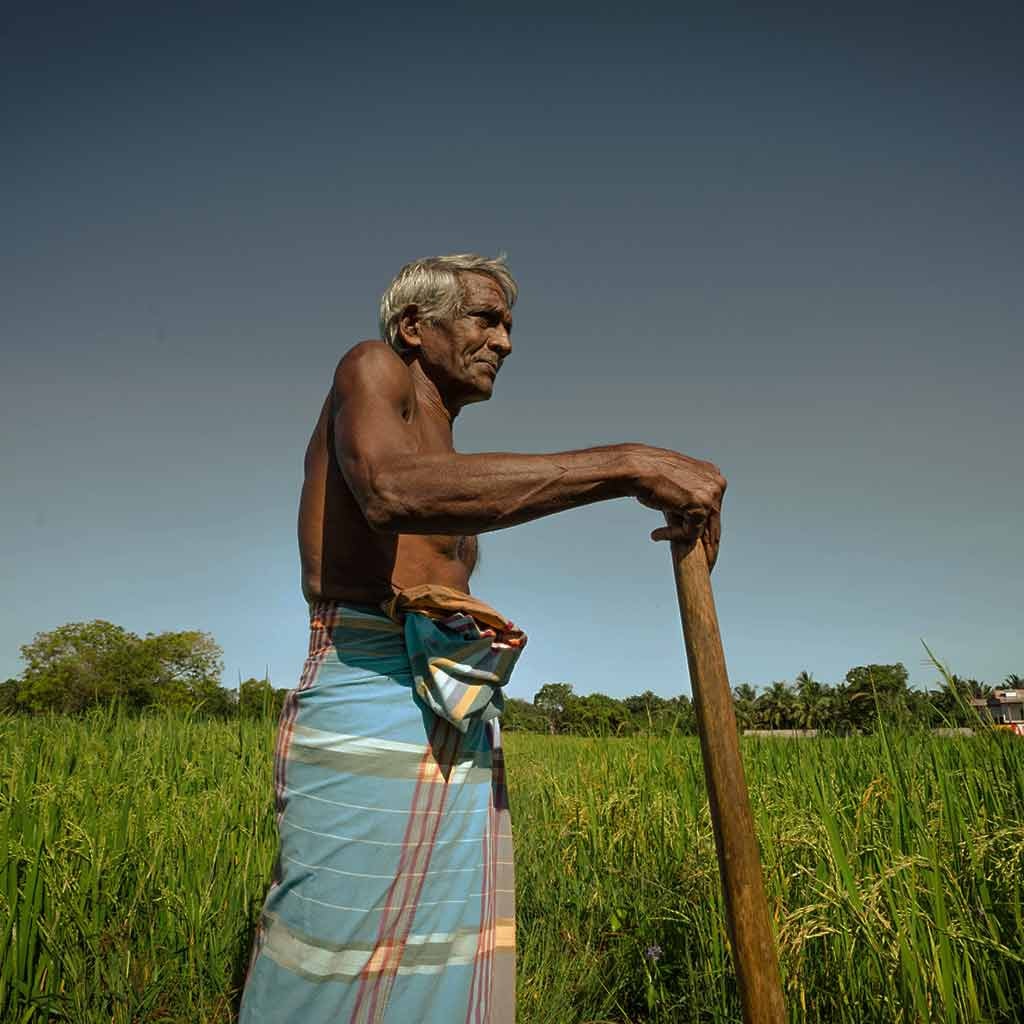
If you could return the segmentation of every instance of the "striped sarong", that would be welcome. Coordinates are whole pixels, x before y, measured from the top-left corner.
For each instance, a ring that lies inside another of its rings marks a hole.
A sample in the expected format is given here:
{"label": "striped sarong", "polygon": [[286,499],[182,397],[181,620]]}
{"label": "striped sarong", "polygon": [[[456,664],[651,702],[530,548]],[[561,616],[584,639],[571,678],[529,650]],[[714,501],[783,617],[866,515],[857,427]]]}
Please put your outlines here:
{"label": "striped sarong", "polygon": [[[274,758],[280,853],[258,927],[240,1010],[240,1024],[413,1024],[513,1024],[515,1012],[514,888],[512,839],[498,720],[479,707],[454,726],[418,694],[406,637],[417,633],[372,607],[324,603],[312,605],[309,653],[298,687],[287,695]],[[465,647],[468,633],[452,641]]]}

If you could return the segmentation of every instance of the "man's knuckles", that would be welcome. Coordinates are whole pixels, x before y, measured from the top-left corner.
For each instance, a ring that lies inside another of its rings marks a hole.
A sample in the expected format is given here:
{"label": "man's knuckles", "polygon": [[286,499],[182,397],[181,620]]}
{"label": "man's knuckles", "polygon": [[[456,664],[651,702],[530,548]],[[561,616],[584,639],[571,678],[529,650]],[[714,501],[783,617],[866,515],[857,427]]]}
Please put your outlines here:
{"label": "man's knuckles", "polygon": [[721,501],[721,493],[716,487],[710,486],[702,486],[695,489],[692,496],[694,504],[707,513],[717,508]]}

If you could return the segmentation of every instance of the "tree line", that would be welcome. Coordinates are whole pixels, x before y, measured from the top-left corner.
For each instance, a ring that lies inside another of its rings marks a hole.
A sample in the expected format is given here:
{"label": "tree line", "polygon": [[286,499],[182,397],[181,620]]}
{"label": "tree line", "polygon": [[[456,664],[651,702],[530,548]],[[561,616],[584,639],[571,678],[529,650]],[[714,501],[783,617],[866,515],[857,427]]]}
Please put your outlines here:
{"label": "tree line", "polygon": [[[994,688],[977,680],[948,674],[935,688],[917,689],[909,686],[907,669],[902,663],[861,665],[851,668],[840,683],[832,685],[818,681],[808,672],[799,672],[794,682],[777,681],[759,689],[747,682],[732,689],[737,722],[741,730],[813,730],[833,736],[873,733],[880,724],[904,728],[968,727],[979,724],[979,716],[968,700],[989,696]],[[577,695],[570,683],[546,683],[530,701],[507,697],[502,721],[504,729],[556,734],[625,735],[648,733],[693,735],[697,730],[695,707],[687,695],[662,698],[649,690],[620,700],[600,693]],[[1002,684],[1007,688],[1024,688],[1024,677],[1010,674]]]}
{"label": "tree line", "polygon": [[[69,624],[38,634],[20,649],[25,666],[21,675],[0,684],[0,713],[75,714],[116,703],[128,712],[159,708],[217,717],[277,717],[288,690],[274,688],[268,677],[243,679],[236,690],[222,686],[223,652],[211,634],[198,631],[147,633],[143,638],[108,621],[98,620]],[[837,685],[819,682],[808,672],[800,672],[793,683],[778,681],[759,689],[746,682],[733,690],[737,722],[741,729],[813,729],[836,736],[874,732],[880,722],[908,728],[968,726],[979,721],[968,698],[987,696],[993,688],[976,680],[949,675],[934,690],[910,688],[906,667],[898,663],[854,666]],[[569,682],[545,683],[530,700],[506,697],[502,725],[507,730],[576,735],[696,734],[695,709],[689,696],[660,697],[649,690],[620,700],[601,693],[577,694]],[[1024,677],[1009,675],[1004,686],[1024,689]]]}
{"label": "tree line", "polygon": [[130,713],[156,707],[216,717],[277,715],[288,690],[273,688],[268,678],[242,680],[236,690],[222,687],[223,652],[211,634],[199,631],[149,633],[142,637],[103,619],[82,623],[70,623],[36,635],[31,642],[19,647],[25,667],[21,675],[0,684],[0,713],[43,713],[80,714],[93,708],[116,704]]}

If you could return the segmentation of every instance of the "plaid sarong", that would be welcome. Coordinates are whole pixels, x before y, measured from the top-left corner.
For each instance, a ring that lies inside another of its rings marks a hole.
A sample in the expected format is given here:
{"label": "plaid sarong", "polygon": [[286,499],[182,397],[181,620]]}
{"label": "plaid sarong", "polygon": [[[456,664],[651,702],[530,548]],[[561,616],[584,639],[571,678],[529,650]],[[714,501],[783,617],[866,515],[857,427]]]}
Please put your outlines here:
{"label": "plaid sarong", "polygon": [[[240,1024],[342,1024],[451,1024],[513,1024],[515,1013],[514,889],[512,840],[498,721],[474,695],[455,726],[418,693],[407,640],[411,617],[441,627],[456,612],[443,607],[432,612],[389,609],[403,624],[370,607],[324,603],[312,605],[309,654],[298,687],[289,694],[282,713],[275,758],[275,785],[281,846],[274,877],[263,908],[241,1005]],[[488,639],[498,647],[513,634],[470,615],[449,638],[454,649]],[[495,650],[509,672],[515,659]]]}

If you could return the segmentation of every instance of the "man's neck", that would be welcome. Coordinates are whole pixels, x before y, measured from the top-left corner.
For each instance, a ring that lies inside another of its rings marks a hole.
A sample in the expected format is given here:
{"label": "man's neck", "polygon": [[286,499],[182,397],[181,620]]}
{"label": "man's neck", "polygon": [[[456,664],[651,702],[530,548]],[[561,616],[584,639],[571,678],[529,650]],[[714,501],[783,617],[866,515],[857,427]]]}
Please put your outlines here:
{"label": "man's neck", "polygon": [[410,371],[412,375],[419,408],[430,417],[443,420],[450,431],[455,420],[462,406],[452,401],[446,401],[436,384],[423,370],[418,360],[413,359],[410,364]]}

